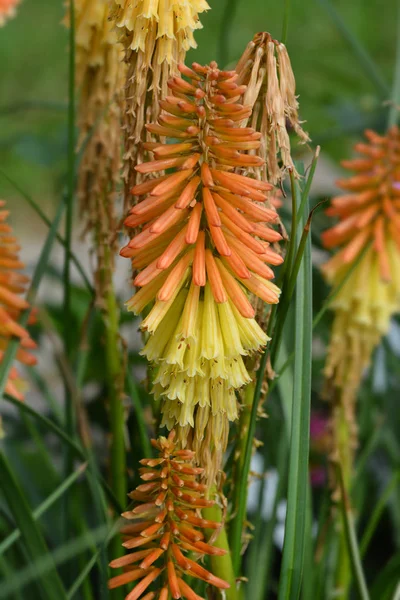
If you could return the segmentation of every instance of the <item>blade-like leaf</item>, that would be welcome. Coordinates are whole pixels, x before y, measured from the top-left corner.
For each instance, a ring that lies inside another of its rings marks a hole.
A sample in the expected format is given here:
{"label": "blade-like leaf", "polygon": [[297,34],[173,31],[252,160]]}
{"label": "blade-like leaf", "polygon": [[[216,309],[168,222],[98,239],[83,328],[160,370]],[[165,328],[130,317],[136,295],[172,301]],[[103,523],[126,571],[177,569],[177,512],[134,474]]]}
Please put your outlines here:
{"label": "blade-like leaf", "polygon": [[25,547],[32,563],[40,557],[45,557],[48,562],[48,568],[46,574],[42,577],[37,573],[37,581],[40,585],[44,599],[55,600],[61,600],[66,597],[65,590],[57,572],[53,561],[52,556],[40,530],[36,523],[31,510],[20,487],[15,478],[4,454],[4,452],[0,452],[0,473],[1,487],[9,508],[21,533]]}

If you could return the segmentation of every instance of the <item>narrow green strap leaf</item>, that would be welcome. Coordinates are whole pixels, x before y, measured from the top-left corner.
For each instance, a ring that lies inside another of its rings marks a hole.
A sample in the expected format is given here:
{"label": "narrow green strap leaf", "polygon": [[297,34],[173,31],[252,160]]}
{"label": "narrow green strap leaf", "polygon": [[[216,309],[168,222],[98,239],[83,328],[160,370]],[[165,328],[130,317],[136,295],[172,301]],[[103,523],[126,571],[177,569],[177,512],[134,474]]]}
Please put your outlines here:
{"label": "narrow green strap leaf", "polygon": [[132,402],[135,412],[139,433],[140,440],[143,452],[146,457],[152,457],[153,453],[148,434],[143,412],[143,408],[136,384],[128,368],[126,376],[126,390]]}
{"label": "narrow green strap leaf", "polygon": [[341,35],[348,44],[358,60],[360,65],[363,69],[367,78],[373,82],[379,95],[386,99],[389,97],[390,89],[383,77],[379,69],[365,48],[357,39],[351,31],[336,9],[331,0],[319,0],[320,3],[328,13],[332,19]]}
{"label": "narrow green strap leaf", "polygon": [[[51,221],[42,210],[38,203],[10,177],[5,172],[0,169],[0,175],[10,183],[10,184],[33,209],[38,216],[47,227],[51,227]],[[89,292],[93,293],[93,288],[77,256],[70,250],[70,258],[79,273]],[[55,238],[64,248],[66,244],[65,240],[58,232]]]}
{"label": "narrow green strap leaf", "polygon": [[[69,446],[76,456],[82,460],[87,461],[88,457],[83,449],[73,440],[59,427],[53,422],[33,409],[25,403],[23,403],[5,393],[3,399],[15,405],[18,409],[26,412],[41,422],[45,427],[51,431],[65,443]],[[120,514],[124,509],[119,503],[110,487],[98,471],[95,470],[92,466],[92,461],[89,460],[89,467],[97,477],[109,500],[118,514]]]}
{"label": "narrow green strap leaf", "polygon": [[60,600],[67,597],[65,591],[54,564],[51,553],[48,548],[41,532],[36,523],[25,497],[14,476],[6,458],[4,452],[0,452],[0,473],[1,487],[9,508],[21,533],[25,547],[32,563],[39,557],[45,557],[48,562],[48,568],[45,576],[42,577],[37,573],[37,582],[41,585],[44,599],[55,600]]}
{"label": "narrow green strap leaf", "polygon": [[[61,484],[32,512],[33,518],[36,521],[48,511],[57,501],[73,484],[85,470],[87,466],[87,463],[83,464]],[[0,543],[0,555],[4,553],[8,548],[20,538],[21,534],[21,530],[16,529]]]}
{"label": "narrow green strap leaf", "polygon": [[382,515],[386,505],[389,499],[399,482],[400,478],[400,473],[396,471],[379,499],[369,520],[360,543],[360,551],[361,557],[365,556],[367,549]]}
{"label": "narrow green strap leaf", "polygon": [[[31,284],[26,298],[30,308],[22,312],[18,322],[23,328],[27,325],[33,303],[34,303],[40,282],[45,272],[50,256],[53,245],[65,206],[64,200],[59,206],[55,217],[49,231],[32,278]],[[14,338],[9,342],[0,365],[0,399],[3,397],[5,388],[9,375],[10,370],[15,359],[20,342],[20,338]]]}
{"label": "narrow green strap leaf", "polygon": [[[13,576],[10,580],[2,581],[1,593],[1,598],[5,598],[15,593],[15,591],[26,587],[34,581],[38,581],[39,576],[42,580],[48,580],[54,565],[59,566],[72,560],[76,561],[76,557],[88,549],[92,547],[94,542],[98,543],[105,539],[109,531],[109,526],[103,525],[88,531],[84,534],[71,540],[45,555],[36,555],[34,563],[31,567],[20,569],[18,572],[18,577]],[[52,597],[55,600],[67,600],[68,596],[64,589],[62,595],[58,594],[56,588]]]}
{"label": "narrow green strap leaf", "polygon": [[[310,422],[312,344],[312,283],[311,238],[307,236],[303,258],[296,286],[295,313],[295,348],[291,435],[290,444],[289,467],[288,496],[282,564],[278,598],[282,600],[293,600],[300,597],[305,551],[305,542],[307,511],[307,498],[309,482],[308,473]],[[306,216],[301,219],[305,226]],[[308,214],[308,202],[305,207]]]}
{"label": "narrow green strap leaf", "polygon": [[393,126],[397,124],[399,119],[400,101],[400,0],[398,0],[397,5],[397,26],[396,33],[397,31],[396,46],[396,59],[394,73],[394,78],[390,106],[388,124],[389,127]]}

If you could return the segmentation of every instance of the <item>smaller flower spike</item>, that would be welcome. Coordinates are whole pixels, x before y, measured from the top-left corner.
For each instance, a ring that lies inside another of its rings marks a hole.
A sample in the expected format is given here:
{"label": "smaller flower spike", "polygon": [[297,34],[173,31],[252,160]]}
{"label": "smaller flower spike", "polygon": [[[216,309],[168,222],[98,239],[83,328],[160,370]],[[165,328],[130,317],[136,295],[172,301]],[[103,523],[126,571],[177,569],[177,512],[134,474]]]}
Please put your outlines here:
{"label": "smaller flower spike", "polygon": [[[208,555],[225,555],[225,550],[216,547],[206,541],[205,529],[218,529],[222,524],[201,518],[201,508],[213,506],[213,501],[205,499],[206,486],[197,481],[202,469],[194,466],[194,452],[187,450],[178,450],[175,443],[175,432],[173,429],[167,438],[161,436],[151,444],[159,451],[159,458],[141,460],[140,476],[144,483],[138,486],[129,496],[137,502],[137,506],[121,515],[132,523],[122,529],[125,539],[123,546],[133,552],[110,562],[111,568],[124,568],[124,573],[112,578],[109,582],[110,589],[135,582],[132,590],[124,600],[136,600],[140,598],[165,600],[169,597],[176,599],[201,600],[185,580],[186,576],[204,581],[210,585],[222,590],[230,587],[228,583],[216,576],[198,563],[199,558]],[[149,592],[148,588],[154,581],[153,590]]]}
{"label": "smaller flower spike", "polygon": [[0,27],[4,25],[7,20],[15,16],[17,6],[20,2],[20,0],[0,0]]}
{"label": "smaller flower spike", "polygon": [[[24,268],[24,264],[18,260],[19,247],[16,239],[12,234],[12,227],[5,222],[10,212],[4,209],[6,203],[0,199],[0,363],[11,338],[16,337],[20,339],[20,345],[16,357],[19,362],[31,366],[36,364],[36,359],[29,351],[37,347],[27,330],[18,324],[20,314],[30,306],[21,296],[29,280],[29,278],[18,272]],[[5,388],[6,392],[19,400],[23,400],[23,383],[16,369],[12,368]]]}
{"label": "smaller flower spike", "polygon": [[354,147],[362,157],[342,162],[344,167],[355,172],[350,178],[338,180],[337,185],[346,193],[332,199],[331,205],[326,212],[331,216],[338,217],[339,222],[324,233],[321,238],[327,248],[340,247],[339,251],[322,267],[328,281],[335,287],[341,283],[363,250],[364,253],[348,279],[340,289],[331,305],[335,312],[335,316],[325,372],[327,377],[340,392],[344,404],[353,403],[364,371],[368,365],[374,348],[388,331],[391,316],[400,310],[400,135],[398,127],[392,127],[384,137],[368,129],[365,133],[368,143],[359,143]]}

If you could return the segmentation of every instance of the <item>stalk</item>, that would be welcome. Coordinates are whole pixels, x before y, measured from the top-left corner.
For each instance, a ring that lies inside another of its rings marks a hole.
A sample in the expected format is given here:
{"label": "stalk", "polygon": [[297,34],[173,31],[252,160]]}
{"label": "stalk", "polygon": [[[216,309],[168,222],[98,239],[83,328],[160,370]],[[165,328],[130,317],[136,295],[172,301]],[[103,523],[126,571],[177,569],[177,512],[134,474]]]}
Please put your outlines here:
{"label": "stalk", "polygon": [[[231,556],[230,548],[225,527],[223,524],[213,544],[214,546],[226,550],[226,554],[223,556],[211,556],[210,561],[213,574],[221,578],[230,584],[230,588],[224,591],[224,597],[228,600],[238,600],[238,594],[236,586],[236,579]],[[224,520],[221,507],[216,502],[212,507],[204,508],[202,511],[204,518],[217,522],[223,523]],[[206,530],[210,536],[216,531],[211,530]]]}

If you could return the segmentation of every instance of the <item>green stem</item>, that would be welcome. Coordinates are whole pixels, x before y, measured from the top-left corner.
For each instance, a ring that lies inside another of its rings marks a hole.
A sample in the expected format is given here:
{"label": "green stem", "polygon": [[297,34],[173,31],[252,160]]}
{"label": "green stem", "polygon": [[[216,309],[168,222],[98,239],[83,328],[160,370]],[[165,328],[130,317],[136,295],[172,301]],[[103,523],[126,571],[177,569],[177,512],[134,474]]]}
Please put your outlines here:
{"label": "green stem", "polygon": [[400,0],[397,3],[397,24],[396,47],[396,58],[394,76],[393,86],[390,105],[389,113],[388,126],[390,127],[396,125],[398,121],[398,117],[400,108]]}
{"label": "green stem", "polygon": [[389,87],[381,74],[379,69],[362,44],[357,39],[350,30],[345,22],[337,11],[331,0],[319,0],[320,4],[324,7],[332,19],[341,35],[349,45],[364,71],[368,79],[373,82],[379,95],[385,99],[387,99],[390,92]]}
{"label": "green stem", "polygon": [[284,15],[283,19],[282,34],[282,38],[281,40],[284,45],[287,41],[288,27],[290,11],[290,0],[285,0]]}
{"label": "green stem", "polygon": [[110,416],[111,434],[111,485],[116,497],[122,506],[125,506],[127,489],[126,482],[126,457],[125,452],[124,427],[123,384],[124,380],[123,367],[124,362],[119,333],[119,310],[114,290],[111,285],[106,298],[107,313],[106,318],[106,351],[108,395]]}
{"label": "green stem", "polygon": [[236,13],[238,0],[226,0],[225,8],[224,9],[221,20],[221,25],[218,48],[217,53],[219,65],[223,68],[227,66],[229,59],[229,38],[234,18]]}
{"label": "green stem", "polygon": [[[240,416],[237,440],[234,451],[234,458],[233,465],[234,473],[232,491],[232,512],[234,515],[238,507],[238,492],[240,488],[239,483],[241,479],[243,471],[243,464],[245,453],[246,441],[249,429],[251,413],[255,387],[255,380],[253,380],[245,389],[242,396],[243,403]],[[232,538],[229,539],[232,543]]]}
{"label": "green stem", "polygon": [[[71,363],[73,348],[73,339],[71,294],[71,279],[70,260],[72,241],[73,207],[75,188],[75,7],[74,0],[70,0],[69,6],[70,14],[69,43],[68,84],[68,143],[66,211],[65,234],[65,255],[63,276],[64,284],[63,314],[64,320],[64,343],[66,360]],[[65,384],[65,421],[67,431],[70,437],[74,437],[75,427],[75,420],[74,407],[69,387]],[[68,447],[65,459],[65,476],[69,475],[72,470],[73,458],[70,450]],[[67,502],[65,502],[65,512],[67,509]]]}
{"label": "green stem", "polygon": [[[230,549],[226,530],[223,524],[213,544],[215,547],[224,549],[227,553],[223,556],[211,556],[210,560],[213,574],[221,578],[230,584],[230,588],[224,591],[224,597],[227,600],[237,600],[238,596],[236,584],[235,571],[233,567]],[[221,507],[216,503],[211,507],[209,507],[202,510],[202,514],[207,520],[211,520],[216,522],[223,523],[223,515]],[[206,530],[210,536],[216,531],[212,530]]]}
{"label": "green stem", "polygon": [[361,600],[369,600],[369,594],[362,566],[355,528],[354,519],[351,509],[345,485],[342,468],[340,463],[338,463],[337,468],[338,478],[341,491],[341,505],[346,544],[358,593]]}

